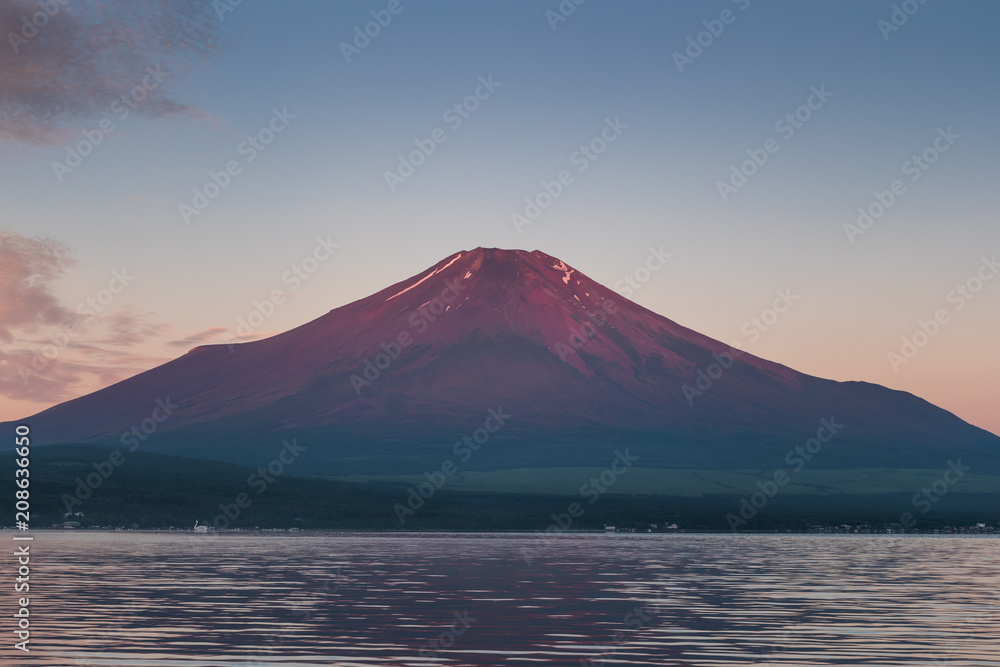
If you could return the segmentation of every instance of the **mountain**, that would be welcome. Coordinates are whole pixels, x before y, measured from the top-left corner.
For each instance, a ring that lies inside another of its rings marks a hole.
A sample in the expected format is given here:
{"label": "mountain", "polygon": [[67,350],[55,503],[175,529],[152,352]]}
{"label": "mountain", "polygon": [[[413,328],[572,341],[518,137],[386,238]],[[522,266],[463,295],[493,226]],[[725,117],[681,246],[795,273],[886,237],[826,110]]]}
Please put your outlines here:
{"label": "mountain", "polygon": [[479,248],[454,254],[417,275],[282,334],[254,342],[197,347],[180,358],[96,392],[43,411],[28,419],[36,443],[91,443],[257,466],[277,457],[286,438],[306,448],[299,473],[380,476],[425,473],[453,458],[465,470],[560,469],[610,466],[616,451],[628,448],[640,468],[770,470],[800,461],[812,469],[943,469],[959,458],[983,474],[1000,472],[1000,439],[913,395],[862,382],[837,382],[810,376],[730,347],[639,306],[543,252]]}

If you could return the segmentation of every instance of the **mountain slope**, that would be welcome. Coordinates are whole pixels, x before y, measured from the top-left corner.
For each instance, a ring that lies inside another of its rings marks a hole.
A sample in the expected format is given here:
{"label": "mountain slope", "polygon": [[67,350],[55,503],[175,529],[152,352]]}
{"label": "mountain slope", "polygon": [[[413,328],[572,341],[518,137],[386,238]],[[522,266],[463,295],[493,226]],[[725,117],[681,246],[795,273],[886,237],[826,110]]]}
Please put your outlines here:
{"label": "mountain slope", "polygon": [[[999,439],[916,397],[867,383],[840,383],[809,376],[746,353],[733,360],[729,347],[638,306],[545,253],[481,248],[452,255],[419,274],[287,332],[256,342],[198,347],[175,360],[100,391],[54,407],[29,419],[37,443],[74,442],[140,444],[145,450],[252,464],[272,459],[284,437],[296,437],[309,444],[311,472],[322,474],[421,472],[440,465],[458,439],[482,426],[490,408],[511,416],[468,465],[478,469],[607,465],[616,447],[631,447],[647,467],[772,468],[781,464],[787,452],[816,434],[822,418],[844,426],[810,466],[829,468],[939,468],[960,455],[990,470],[998,470]],[[169,399],[170,415],[156,405]],[[716,376],[707,387],[706,372]]]}

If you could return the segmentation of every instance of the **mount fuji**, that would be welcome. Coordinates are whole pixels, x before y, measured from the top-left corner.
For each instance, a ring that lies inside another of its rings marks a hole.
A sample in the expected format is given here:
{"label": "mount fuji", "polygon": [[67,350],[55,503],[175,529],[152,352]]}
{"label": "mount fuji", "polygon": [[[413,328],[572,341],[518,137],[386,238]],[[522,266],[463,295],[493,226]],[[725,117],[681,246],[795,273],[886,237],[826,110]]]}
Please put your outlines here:
{"label": "mount fuji", "polygon": [[1000,439],[913,395],[864,382],[838,382],[815,377],[732,348],[629,301],[559,259],[534,251],[478,248],[453,254],[418,274],[286,332],[259,341],[197,347],[181,357],[106,388],[46,410],[28,419],[35,443],[88,443],[251,465],[273,458],[285,439],[294,438],[307,448],[310,475],[420,475],[449,456],[454,444],[483,425],[491,414],[504,416],[502,424],[468,464],[481,471],[606,466],[616,448],[628,448],[644,468],[760,470],[783,464],[788,451],[813,437],[829,442],[808,464],[819,469],[939,469],[951,458],[975,461],[979,472],[1000,472]]}

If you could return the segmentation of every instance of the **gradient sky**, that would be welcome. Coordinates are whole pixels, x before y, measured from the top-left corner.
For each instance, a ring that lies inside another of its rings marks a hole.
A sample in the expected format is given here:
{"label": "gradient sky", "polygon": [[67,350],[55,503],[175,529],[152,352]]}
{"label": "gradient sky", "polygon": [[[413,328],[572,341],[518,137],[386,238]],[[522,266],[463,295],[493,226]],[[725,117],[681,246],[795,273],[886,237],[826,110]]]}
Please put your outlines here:
{"label": "gradient sky", "polygon": [[[289,289],[282,276],[314,251],[318,236],[340,245],[259,329],[257,336],[286,330],[421,271],[451,253],[480,246],[543,250],[611,287],[643,265],[652,245],[672,255],[633,295],[633,300],[695,330],[810,374],[841,380],[865,380],[914,393],[998,434],[1000,278],[977,285],[976,275],[995,276],[982,261],[998,255],[1000,5],[994,2],[927,2],[890,33],[894,2],[640,2],[588,0],[556,24],[559,1],[439,2],[400,0],[401,11],[348,63],[341,46],[391,2],[244,2],[220,18],[209,1],[69,4],[25,43],[0,43],[0,288],[0,420],[20,418],[176,357],[199,343],[224,342],[272,289]],[[518,231],[510,218],[566,168],[574,180],[534,222]],[[439,127],[447,137],[415,172],[391,192],[384,174]],[[206,208],[186,223],[178,208],[231,160],[242,169]],[[52,166],[107,117],[115,126],[78,166],[59,180]],[[905,188],[880,218],[851,243],[844,229],[898,178]],[[724,202],[717,185],[771,137],[778,149]],[[948,319],[915,355],[894,369],[889,356],[942,308]],[[294,117],[250,163],[238,147],[285,108]],[[581,173],[573,153],[599,136],[609,117],[628,127]],[[147,78],[147,66],[168,73],[122,121],[112,103]],[[481,76],[500,85],[455,129],[443,113],[475,92]],[[77,311],[122,270],[135,277],[90,321]],[[832,92],[790,136],[775,123],[807,102],[813,88]],[[19,32],[36,3],[0,1],[1,33]],[[799,298],[764,331],[748,334],[782,289]],[[950,143],[915,181],[911,162],[950,129]],[[675,56],[707,29],[723,29],[679,72]],[[973,298],[948,296],[972,278]]]}

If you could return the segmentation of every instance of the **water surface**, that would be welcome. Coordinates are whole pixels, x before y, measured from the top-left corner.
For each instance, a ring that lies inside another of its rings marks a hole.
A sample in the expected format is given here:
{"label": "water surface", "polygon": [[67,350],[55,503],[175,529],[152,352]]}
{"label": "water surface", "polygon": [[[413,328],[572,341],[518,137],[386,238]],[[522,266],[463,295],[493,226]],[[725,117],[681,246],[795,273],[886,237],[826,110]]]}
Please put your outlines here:
{"label": "water surface", "polygon": [[38,533],[32,547],[32,652],[25,664],[136,667],[265,665],[269,667],[388,665],[557,665],[603,664],[712,666],[717,665],[1000,665],[1000,540],[984,537],[661,535],[384,535],[330,534],[213,535],[135,533]]}

